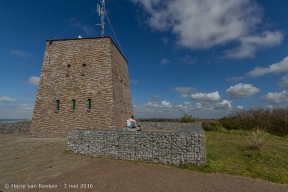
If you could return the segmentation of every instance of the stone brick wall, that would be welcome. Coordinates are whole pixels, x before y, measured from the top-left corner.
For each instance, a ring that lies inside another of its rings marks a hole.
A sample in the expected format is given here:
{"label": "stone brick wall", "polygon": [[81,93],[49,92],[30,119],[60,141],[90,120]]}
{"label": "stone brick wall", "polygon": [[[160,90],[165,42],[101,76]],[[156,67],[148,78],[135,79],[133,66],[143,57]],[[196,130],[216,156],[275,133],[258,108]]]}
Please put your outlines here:
{"label": "stone brick wall", "polygon": [[30,125],[32,124],[28,123],[2,123],[4,124],[0,124],[0,134],[9,134],[16,133],[29,132],[30,130]]}
{"label": "stone brick wall", "polygon": [[[114,89],[113,94],[115,106],[115,117],[114,115],[115,123],[120,126],[119,127],[120,129],[126,126],[126,122],[128,118],[129,119],[131,115],[133,115],[132,101],[130,89],[130,83],[128,71],[127,61],[119,54],[117,54],[118,50],[118,49],[113,42],[111,46],[112,58],[111,56],[112,62],[112,71],[113,77],[112,75],[113,87]],[[128,116],[126,115],[129,114]]]}
{"label": "stone brick wall", "polygon": [[67,150],[70,150],[78,154],[88,154],[99,157],[128,160],[134,160],[157,163],[172,164],[193,164],[202,165],[206,163],[206,155],[203,136],[201,127],[201,123],[189,123],[180,131],[171,133],[149,132],[109,131],[85,130],[73,130],[68,133],[67,140]]}
{"label": "stone brick wall", "polygon": [[[127,62],[125,58],[113,43],[110,37],[101,37],[97,38],[66,39],[47,41],[39,86],[35,103],[30,132],[33,137],[63,137],[67,136],[67,132],[73,129],[87,129],[110,130],[115,130],[124,126],[126,120],[133,114],[131,99]],[[115,78],[118,76],[115,71],[119,70],[119,74],[126,76],[122,80],[122,84],[126,83],[126,86],[119,86]],[[88,99],[92,100],[92,108],[88,110]],[[60,107],[58,111],[56,106],[57,100],[60,101]],[[71,107],[74,99],[76,103],[75,110]],[[123,104],[119,105],[120,100]],[[126,110],[122,110],[125,106]]]}

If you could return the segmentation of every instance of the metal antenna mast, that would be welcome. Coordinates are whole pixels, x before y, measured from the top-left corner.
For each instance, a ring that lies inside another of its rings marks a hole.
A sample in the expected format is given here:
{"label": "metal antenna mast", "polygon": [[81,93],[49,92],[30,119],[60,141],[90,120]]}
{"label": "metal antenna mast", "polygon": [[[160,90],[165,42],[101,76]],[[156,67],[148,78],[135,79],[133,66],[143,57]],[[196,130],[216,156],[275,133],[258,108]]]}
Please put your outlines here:
{"label": "metal antenna mast", "polygon": [[100,24],[95,24],[98,25],[102,28],[102,32],[101,33],[103,38],[104,34],[104,29],[105,21],[104,23],[105,11],[105,0],[102,0],[102,6],[100,9],[100,5],[97,4],[97,14],[98,12],[100,17],[101,15],[101,19],[102,23]]}

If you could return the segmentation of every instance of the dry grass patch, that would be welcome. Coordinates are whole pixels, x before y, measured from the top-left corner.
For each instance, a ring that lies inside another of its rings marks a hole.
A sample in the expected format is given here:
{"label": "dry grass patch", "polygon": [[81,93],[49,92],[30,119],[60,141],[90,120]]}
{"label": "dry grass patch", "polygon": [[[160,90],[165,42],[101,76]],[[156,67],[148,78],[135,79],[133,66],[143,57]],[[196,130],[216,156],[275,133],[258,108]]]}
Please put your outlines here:
{"label": "dry grass patch", "polygon": [[270,135],[266,133],[264,129],[260,129],[258,126],[255,130],[251,131],[250,135],[248,139],[248,141],[250,145],[251,148],[255,150],[260,152],[261,151],[268,145],[268,135]]}

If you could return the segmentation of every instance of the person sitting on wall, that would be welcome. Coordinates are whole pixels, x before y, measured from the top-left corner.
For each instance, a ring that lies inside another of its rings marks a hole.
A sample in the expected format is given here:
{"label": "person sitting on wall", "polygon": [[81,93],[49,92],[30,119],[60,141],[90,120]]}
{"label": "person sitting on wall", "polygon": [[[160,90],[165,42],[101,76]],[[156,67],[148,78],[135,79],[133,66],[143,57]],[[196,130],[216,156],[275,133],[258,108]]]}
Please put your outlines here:
{"label": "person sitting on wall", "polygon": [[137,125],[133,115],[132,115],[130,119],[127,120],[127,127],[130,128],[136,128],[137,131],[141,131],[143,129],[139,128],[141,127]]}

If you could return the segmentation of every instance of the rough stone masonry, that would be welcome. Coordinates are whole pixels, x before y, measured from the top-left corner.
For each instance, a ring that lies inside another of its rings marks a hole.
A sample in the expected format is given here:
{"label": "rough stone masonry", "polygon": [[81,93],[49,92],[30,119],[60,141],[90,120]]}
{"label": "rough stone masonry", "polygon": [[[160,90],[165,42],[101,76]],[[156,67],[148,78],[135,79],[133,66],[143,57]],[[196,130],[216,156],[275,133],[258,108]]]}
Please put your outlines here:
{"label": "rough stone masonry", "polygon": [[30,132],[33,137],[66,137],[69,130],[76,129],[85,129],[116,130],[126,126],[126,121],[133,113],[128,70],[127,61],[110,37],[98,37],[94,38],[88,38],[49,40],[46,41],[46,48],[38,90],[36,98]]}
{"label": "rough stone masonry", "polygon": [[[122,131],[83,130],[73,130],[68,133],[67,140],[67,150],[70,150],[78,154],[89,154],[98,157],[127,160],[134,160],[148,162],[170,164],[193,164],[202,165],[206,163],[206,155],[201,125],[201,121],[196,123],[190,123],[184,124],[178,123],[177,127],[182,127],[180,131],[170,133],[160,132],[145,132],[145,129],[152,129],[149,127],[143,127],[143,131],[138,132]],[[150,123],[141,123],[147,125]],[[160,126],[161,122],[157,124]],[[164,125],[169,123],[163,123]]]}
{"label": "rough stone masonry", "polygon": [[4,124],[0,123],[0,134],[5,134],[20,133],[29,132],[30,130],[30,123],[6,123]]}

